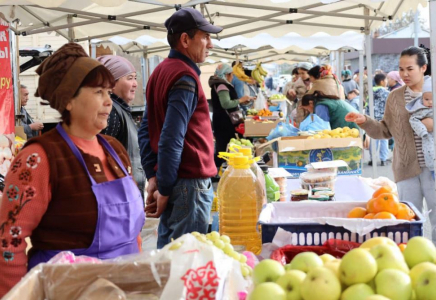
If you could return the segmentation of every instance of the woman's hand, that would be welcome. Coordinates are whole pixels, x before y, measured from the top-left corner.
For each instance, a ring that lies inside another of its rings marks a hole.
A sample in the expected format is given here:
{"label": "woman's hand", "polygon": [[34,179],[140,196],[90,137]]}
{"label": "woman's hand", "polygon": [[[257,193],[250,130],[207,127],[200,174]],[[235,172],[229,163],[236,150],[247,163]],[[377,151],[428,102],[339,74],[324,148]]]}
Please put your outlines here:
{"label": "woman's hand", "polygon": [[428,132],[433,132],[433,119],[431,118],[424,118],[426,119],[422,119],[421,121],[426,127]]}
{"label": "woman's hand", "polygon": [[250,102],[252,99],[252,97],[246,95],[244,96],[239,99],[239,103],[242,104],[244,104]]}
{"label": "woman's hand", "polygon": [[364,149],[369,150],[370,146],[370,137],[367,135],[365,135],[365,139],[363,145]]}
{"label": "woman's hand", "polygon": [[358,125],[362,124],[366,122],[366,117],[364,115],[357,113],[353,112],[349,112],[345,117],[345,121],[349,122],[353,122],[357,124]]}

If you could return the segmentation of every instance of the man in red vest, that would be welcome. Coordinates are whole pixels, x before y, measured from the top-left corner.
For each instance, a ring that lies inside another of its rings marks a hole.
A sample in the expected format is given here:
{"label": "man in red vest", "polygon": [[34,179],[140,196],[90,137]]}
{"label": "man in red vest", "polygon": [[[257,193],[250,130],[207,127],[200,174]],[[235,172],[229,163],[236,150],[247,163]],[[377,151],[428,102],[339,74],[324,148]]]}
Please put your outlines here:
{"label": "man in red vest", "polygon": [[146,95],[147,105],[138,135],[141,153],[141,159],[149,184],[147,190],[146,217],[161,218],[158,230],[158,248],[161,248],[171,241],[186,233],[197,231],[201,233],[207,233],[213,196],[213,190],[210,178],[216,175],[217,171],[214,162],[214,146],[208,104],[199,78],[200,70],[196,64],[204,62],[212,46],[210,34],[222,32],[222,28],[210,24],[197,10],[190,8],[183,8],[174,13],[165,23],[168,33],[167,38],[171,48],[169,55],[153,72],[147,84]]}

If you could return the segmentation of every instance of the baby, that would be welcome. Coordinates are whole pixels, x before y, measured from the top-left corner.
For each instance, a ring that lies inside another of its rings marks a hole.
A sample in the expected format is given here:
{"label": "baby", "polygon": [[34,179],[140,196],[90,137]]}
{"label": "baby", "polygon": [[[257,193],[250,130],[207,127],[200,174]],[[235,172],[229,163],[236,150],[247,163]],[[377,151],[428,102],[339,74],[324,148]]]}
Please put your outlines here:
{"label": "baby", "polygon": [[423,151],[426,167],[431,171],[434,179],[434,160],[435,156],[434,145],[434,141],[433,134],[429,133],[424,124],[420,121],[426,118],[433,118],[432,97],[432,85],[430,77],[426,76],[425,81],[423,87],[422,96],[415,99],[410,102],[406,105],[406,110],[408,110],[411,115],[409,120],[412,128],[417,135],[422,138],[422,153]]}

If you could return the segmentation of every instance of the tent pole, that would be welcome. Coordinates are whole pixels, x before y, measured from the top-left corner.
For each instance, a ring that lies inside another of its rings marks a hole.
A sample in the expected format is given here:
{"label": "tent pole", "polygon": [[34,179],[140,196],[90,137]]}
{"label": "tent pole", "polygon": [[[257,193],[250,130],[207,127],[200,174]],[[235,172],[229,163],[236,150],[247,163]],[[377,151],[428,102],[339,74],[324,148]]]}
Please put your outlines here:
{"label": "tent pole", "polygon": [[70,42],[73,42],[75,38],[75,33],[74,26],[75,28],[72,15],[68,15],[67,18],[67,24],[71,25],[71,27],[67,29],[68,31],[68,37]]}
{"label": "tent pole", "polygon": [[[372,41],[371,32],[368,26],[370,21],[366,20],[365,23],[366,26],[365,31],[366,60],[368,79],[367,77],[368,85],[368,93],[369,103],[368,101],[369,107],[370,117],[374,119],[374,103],[373,92],[372,69]],[[378,153],[376,153],[376,144],[373,138],[370,149],[372,156],[372,160],[373,178],[377,178],[377,169]],[[369,16],[369,9],[364,7],[364,14]],[[365,75],[364,74],[364,70],[359,70],[361,76]]]}
{"label": "tent pole", "polygon": [[[430,39],[431,67],[433,71],[434,73],[436,69],[436,12],[436,0],[429,0],[430,20]],[[432,76],[431,79],[432,79],[432,83],[433,91],[436,87],[436,76]],[[436,103],[436,92],[432,92],[433,103]],[[433,135],[435,135],[436,133],[436,122],[433,122]],[[433,105],[433,113],[435,113],[436,111],[436,105]],[[436,148],[436,138],[434,139],[435,143],[435,150]],[[436,192],[436,184],[435,186],[435,194]],[[435,167],[436,165],[436,160],[435,162]],[[435,226],[435,224],[431,225]]]}
{"label": "tent pole", "polygon": [[[18,61],[19,59],[19,52],[18,39],[19,35],[15,34],[15,33],[11,28],[9,31],[10,44],[11,68],[12,69],[13,85],[14,103],[15,119],[16,123],[18,121],[17,116],[21,115],[21,109],[20,88],[19,76],[20,70]],[[15,30],[18,26],[18,22],[15,22]],[[10,23],[10,27],[14,26],[13,23]]]}
{"label": "tent pole", "polygon": [[[367,100],[365,99],[364,98],[364,79],[363,75],[364,63],[364,50],[360,50],[359,53],[359,103],[359,113],[365,114],[364,113],[364,100]],[[362,154],[361,161],[361,167],[363,171],[364,164],[363,156]],[[363,130],[359,126],[360,135],[363,139]]]}
{"label": "tent pole", "polygon": [[[42,18],[28,8],[29,7],[23,6],[18,6],[22,9],[35,18],[44,24],[44,26],[46,26],[50,28],[52,28],[49,23],[48,23]],[[68,36],[62,32],[58,30],[54,30],[56,33],[60,35],[66,39],[69,40]],[[23,31],[27,31],[27,29],[23,29],[25,30],[20,30]],[[56,18],[55,21],[58,21]],[[65,16],[61,17],[64,18],[64,17]],[[49,30],[52,31],[54,31],[53,30]],[[48,25],[45,25],[46,24]]]}
{"label": "tent pole", "polygon": [[414,46],[417,47],[419,46],[419,26],[420,28],[419,21],[419,11],[417,10],[414,16]]}
{"label": "tent pole", "polygon": [[97,39],[109,36],[113,36],[122,34],[134,32],[143,30],[147,30],[142,27],[136,27],[138,28],[134,28],[126,30],[121,31],[113,32],[107,34],[103,34],[94,36],[77,39],[73,40],[76,42],[79,42],[89,40]]}
{"label": "tent pole", "polygon": [[98,46],[94,43],[91,43],[91,58],[97,59],[95,58],[97,58],[96,53],[96,46]]}
{"label": "tent pole", "polygon": [[148,80],[149,76],[148,71],[148,57],[147,48],[149,48],[145,46],[143,47],[144,51],[143,55],[141,58],[141,64],[142,78],[143,96],[144,104],[144,108],[146,105],[146,87]]}

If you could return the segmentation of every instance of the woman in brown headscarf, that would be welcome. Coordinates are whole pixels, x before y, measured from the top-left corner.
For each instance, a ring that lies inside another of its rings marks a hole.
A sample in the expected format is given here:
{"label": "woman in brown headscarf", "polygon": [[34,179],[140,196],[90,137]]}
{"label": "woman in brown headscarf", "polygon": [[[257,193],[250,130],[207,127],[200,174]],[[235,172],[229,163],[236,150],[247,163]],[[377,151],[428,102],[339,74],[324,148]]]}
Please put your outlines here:
{"label": "woman in brown headscarf", "polygon": [[[112,107],[112,102],[109,95],[114,84],[114,77],[102,64],[88,57],[80,45],[70,43],[62,47],[46,60],[36,71],[40,76],[36,96],[39,96],[60,113],[62,120],[55,129],[29,141],[14,160],[5,180],[6,186],[0,208],[0,298],[16,283],[24,276],[27,270],[42,262],[46,262],[61,251],[70,251],[77,255],[84,255],[103,259],[116,257],[121,255],[139,252],[138,236],[145,220],[141,195],[130,174],[131,164],[125,149],[117,140],[111,137],[99,135],[99,132],[107,126],[107,119]],[[27,257],[25,238],[30,237],[32,247]]]}

